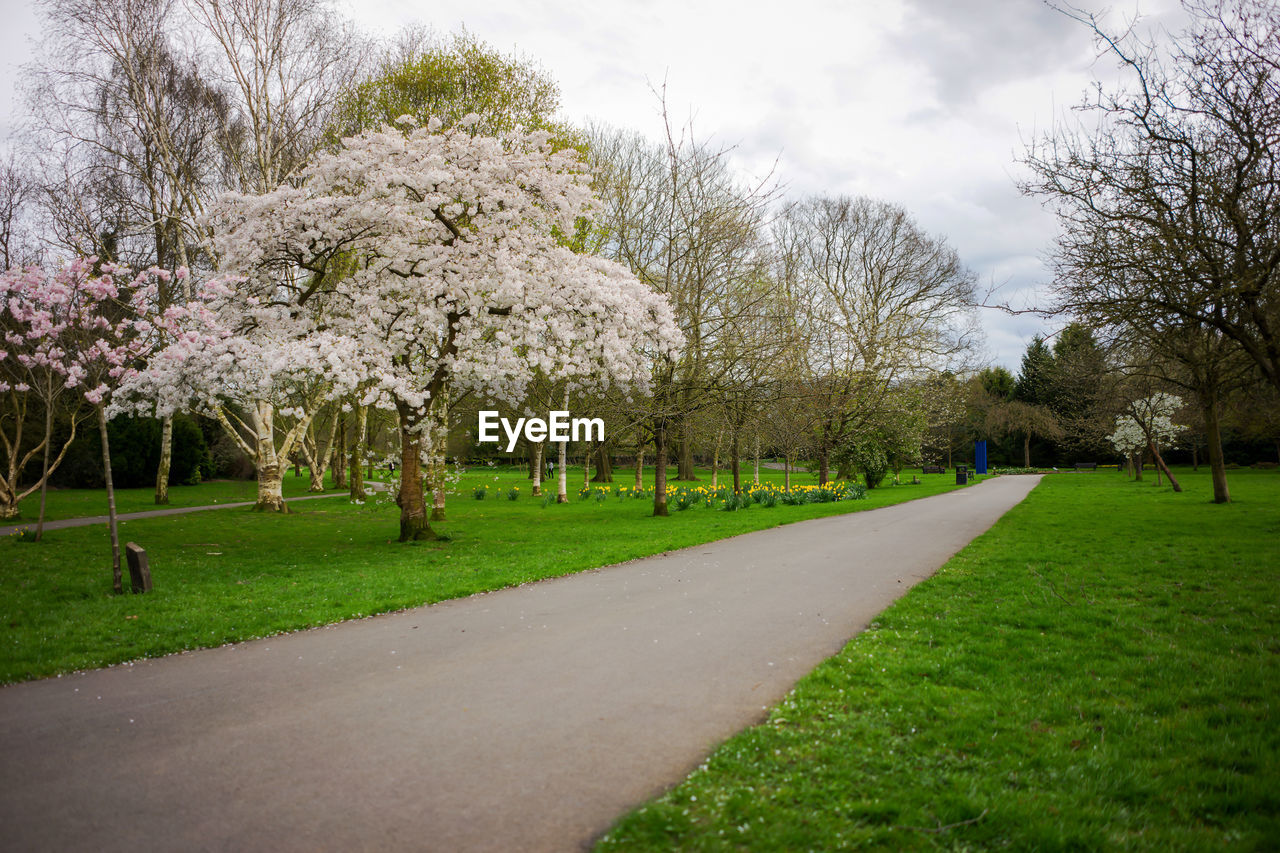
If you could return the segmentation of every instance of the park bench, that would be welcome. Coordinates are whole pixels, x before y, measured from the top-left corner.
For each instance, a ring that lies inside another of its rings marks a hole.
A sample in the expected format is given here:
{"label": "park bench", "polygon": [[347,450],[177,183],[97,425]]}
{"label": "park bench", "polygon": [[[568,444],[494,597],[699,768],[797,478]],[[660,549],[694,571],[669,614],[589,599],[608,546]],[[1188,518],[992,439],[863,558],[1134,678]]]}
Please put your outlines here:
{"label": "park bench", "polygon": [[938,465],[924,465],[922,468],[922,473],[927,474],[940,474],[945,473],[945,468]]}
{"label": "park bench", "polygon": [[1074,464],[1077,471],[1084,470],[1096,470],[1097,466],[1097,462],[1078,462]]}

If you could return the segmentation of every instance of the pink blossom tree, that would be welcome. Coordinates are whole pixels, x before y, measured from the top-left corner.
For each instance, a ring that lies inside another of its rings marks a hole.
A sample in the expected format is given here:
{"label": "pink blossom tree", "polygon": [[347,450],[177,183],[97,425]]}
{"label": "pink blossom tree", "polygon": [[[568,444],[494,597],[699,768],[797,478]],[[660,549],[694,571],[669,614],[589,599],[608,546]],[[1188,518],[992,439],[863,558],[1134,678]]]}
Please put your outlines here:
{"label": "pink blossom tree", "polygon": [[[166,320],[153,314],[159,286],[170,278],[169,272],[154,268],[135,274],[127,268],[106,264],[98,265],[95,258],[78,259],[52,274],[36,269],[5,276],[7,321],[16,327],[6,330],[6,345],[21,344],[27,351],[5,355],[7,373],[13,364],[41,375],[38,381],[48,390],[56,378],[64,389],[77,391],[96,415],[101,441],[104,480],[106,484],[113,569],[113,589],[122,592],[119,543],[107,426],[112,392],[153,353],[160,341]],[[51,466],[44,465],[45,482]],[[18,383],[5,390],[19,390]],[[45,447],[49,444],[47,425]],[[182,312],[174,309],[174,318]]]}
{"label": "pink blossom tree", "polygon": [[400,541],[432,537],[422,485],[422,463],[435,443],[431,434],[444,389],[474,390],[516,404],[535,373],[609,373],[625,379],[641,379],[647,368],[642,349],[671,349],[678,335],[668,302],[615,263],[576,254],[562,244],[591,210],[589,180],[575,152],[553,152],[546,133],[511,133],[499,139],[472,134],[473,116],[444,132],[435,120],[422,128],[406,116],[400,129],[386,127],[345,140],[341,150],[318,155],[296,180],[262,196],[227,196],[215,214],[216,248],[225,270],[246,276],[252,293],[297,315],[309,313],[319,325],[355,342],[369,378],[368,401],[396,412],[401,434]]}
{"label": "pink blossom tree", "polygon": [[[17,518],[19,502],[39,488],[41,497],[35,538],[42,538],[47,480],[62,462],[84,414],[79,406],[71,406],[70,429],[52,458],[54,412],[65,396],[68,368],[62,339],[66,329],[70,291],[60,277],[48,275],[38,267],[6,270],[0,277],[0,328],[4,337],[0,347],[0,394],[4,394],[0,417],[0,450],[5,456],[0,472],[0,518]],[[24,444],[29,410],[33,402],[44,409],[44,430],[38,442]],[[37,454],[42,454],[41,476],[22,489],[21,478]]]}

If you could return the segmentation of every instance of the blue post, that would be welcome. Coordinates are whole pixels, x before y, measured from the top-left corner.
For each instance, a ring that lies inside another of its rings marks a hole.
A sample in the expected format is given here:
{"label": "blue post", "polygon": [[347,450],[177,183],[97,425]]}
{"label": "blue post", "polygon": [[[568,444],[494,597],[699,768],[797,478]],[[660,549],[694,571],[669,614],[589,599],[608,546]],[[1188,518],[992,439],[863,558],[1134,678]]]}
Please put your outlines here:
{"label": "blue post", "polygon": [[987,474],[987,442],[984,440],[975,441],[975,469],[977,474],[983,475]]}

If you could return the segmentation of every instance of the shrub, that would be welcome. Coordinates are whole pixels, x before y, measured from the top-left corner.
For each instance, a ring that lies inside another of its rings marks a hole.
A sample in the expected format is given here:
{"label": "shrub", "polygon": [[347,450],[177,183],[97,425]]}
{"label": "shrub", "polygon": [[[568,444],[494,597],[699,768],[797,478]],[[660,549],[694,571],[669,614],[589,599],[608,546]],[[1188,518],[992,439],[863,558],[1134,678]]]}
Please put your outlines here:
{"label": "shrub", "polygon": [[854,456],[859,467],[863,472],[867,489],[874,489],[882,483],[889,470],[889,463],[885,451],[878,441],[871,439],[864,439],[857,444],[854,449]]}
{"label": "shrub", "polygon": [[844,485],[844,490],[843,499],[850,500],[858,500],[867,498],[867,491],[866,487],[859,483],[851,482]]}
{"label": "shrub", "polygon": [[483,485],[481,486],[477,486],[473,491],[473,497],[477,500],[484,500],[488,493],[488,485]]}

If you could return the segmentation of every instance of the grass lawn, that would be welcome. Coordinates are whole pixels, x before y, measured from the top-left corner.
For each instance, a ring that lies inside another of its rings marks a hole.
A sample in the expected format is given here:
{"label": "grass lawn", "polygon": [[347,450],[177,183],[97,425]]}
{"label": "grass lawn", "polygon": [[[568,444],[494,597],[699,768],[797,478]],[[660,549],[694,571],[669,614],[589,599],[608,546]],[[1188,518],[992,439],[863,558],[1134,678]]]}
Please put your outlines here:
{"label": "grass lawn", "polygon": [[1113,473],[1047,476],[1031,496],[798,685],[764,723],[729,740],[681,785],[620,821],[596,849],[774,851],[880,849],[1144,850],[1277,849],[1280,837],[1280,472],[1231,471],[1232,505],[1212,506],[1208,473],[1178,472],[1187,491],[1181,495]]}
{"label": "grass lawn", "polygon": [[[235,509],[121,522],[121,542],[134,541],[147,549],[156,590],[145,596],[110,594],[110,553],[105,525],[49,531],[41,543],[22,542],[14,535],[0,541],[0,684],[274,634],[463,596],[614,563],[784,523],[889,504],[956,488],[954,475],[928,475],[920,485],[879,488],[861,501],[719,511],[698,506],[659,520],[651,517],[652,500],[609,495],[579,500],[582,473],[570,471],[570,504],[558,505],[528,496],[529,482],[517,471],[478,467],[464,477],[448,500],[448,522],[433,525],[452,540],[398,544],[398,509],[387,495],[356,506],[341,498],[295,503],[287,516]],[[305,490],[306,478],[289,477],[296,494]],[[616,474],[619,487],[633,483],[630,471]],[[782,472],[762,471],[762,478],[781,483]],[[207,492],[196,491],[193,503],[210,503]],[[488,485],[486,500],[474,500],[475,489]],[[522,497],[507,501],[506,493],[519,485]],[[813,483],[815,478],[801,473],[792,482]],[[212,490],[218,483],[191,488]]]}
{"label": "grass lawn", "polygon": [[[173,485],[169,489],[169,504],[162,506],[154,504],[154,488],[116,490],[117,512],[121,514],[167,508],[190,507],[252,501],[257,499],[256,481],[234,480],[215,480],[192,486]],[[46,521],[78,517],[106,515],[108,510],[105,489],[50,489],[47,495]],[[0,521],[0,526],[28,524],[34,527],[39,515],[39,493],[37,492],[19,502],[20,519]],[[310,481],[305,472],[302,477],[295,477],[291,471],[284,476],[283,492],[286,499],[307,494]],[[332,487],[332,476],[327,474],[326,485]]]}

